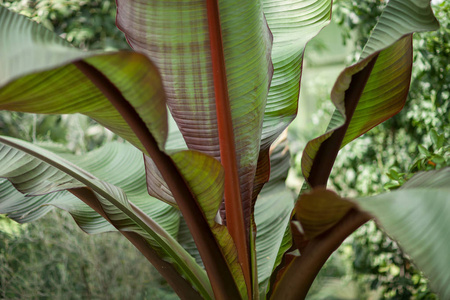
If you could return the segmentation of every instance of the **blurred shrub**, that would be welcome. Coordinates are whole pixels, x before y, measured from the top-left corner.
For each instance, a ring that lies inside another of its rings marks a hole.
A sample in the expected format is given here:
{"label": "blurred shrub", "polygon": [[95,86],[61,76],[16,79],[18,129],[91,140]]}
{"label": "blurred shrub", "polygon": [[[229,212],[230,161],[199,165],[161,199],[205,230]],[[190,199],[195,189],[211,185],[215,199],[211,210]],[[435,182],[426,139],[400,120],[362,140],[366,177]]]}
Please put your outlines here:
{"label": "blurred shrub", "polygon": [[114,0],[0,0],[1,4],[42,24],[50,30],[55,32],[67,40],[75,46],[84,49],[104,49],[108,50],[123,49],[130,49],[123,35],[115,25],[116,6]]}
{"label": "blurred shrub", "polygon": [[[62,212],[54,210],[40,220],[26,225],[18,226],[6,220],[0,220],[0,299],[157,299],[178,299],[171,289],[135,247],[118,233],[113,233],[94,235],[88,235],[81,231],[73,221],[70,216]],[[6,228],[14,228],[13,232]]]}

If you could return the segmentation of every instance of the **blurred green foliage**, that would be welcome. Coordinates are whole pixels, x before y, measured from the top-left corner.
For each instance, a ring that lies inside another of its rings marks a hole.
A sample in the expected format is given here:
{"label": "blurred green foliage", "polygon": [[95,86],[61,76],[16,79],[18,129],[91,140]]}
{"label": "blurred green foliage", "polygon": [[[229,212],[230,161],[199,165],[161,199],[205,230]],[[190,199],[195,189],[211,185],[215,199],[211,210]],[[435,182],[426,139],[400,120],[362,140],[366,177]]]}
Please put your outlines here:
{"label": "blurred green foliage", "polygon": [[98,147],[106,142],[114,140],[120,139],[110,131],[99,125],[94,121],[83,115],[49,115],[27,114],[14,112],[0,111],[0,134],[19,138],[36,143],[43,143],[47,145],[56,143],[61,145],[70,152],[80,154]]}
{"label": "blurred green foliage", "polygon": [[68,214],[54,210],[36,222],[20,226],[11,225],[12,221],[0,218],[0,299],[152,299],[179,299],[165,281],[134,246],[117,233],[102,234],[89,236],[80,230]]}
{"label": "blurred green foliage", "polygon": [[108,50],[125,49],[130,49],[123,35],[115,25],[116,6],[114,0],[0,0],[0,3],[14,11],[23,14],[48,28],[50,30],[55,32],[75,46],[84,49],[104,49]]}

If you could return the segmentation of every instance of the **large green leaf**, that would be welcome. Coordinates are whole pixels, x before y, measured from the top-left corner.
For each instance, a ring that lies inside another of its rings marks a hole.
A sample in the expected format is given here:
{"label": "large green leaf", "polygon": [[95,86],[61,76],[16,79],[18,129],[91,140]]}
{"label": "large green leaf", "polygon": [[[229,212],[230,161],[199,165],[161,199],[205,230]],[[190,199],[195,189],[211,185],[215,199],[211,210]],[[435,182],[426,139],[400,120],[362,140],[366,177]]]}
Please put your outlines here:
{"label": "large green leaf", "polygon": [[270,166],[269,153],[269,147],[295,117],[297,113],[304,52],[307,42],[319,32],[322,28],[328,24],[331,16],[331,0],[314,1],[306,0],[287,1],[283,0],[263,0],[263,9],[270,29],[273,35],[272,59],[274,70],[265,110],[261,136],[261,148],[257,171],[254,183],[253,197],[256,198],[263,185],[269,178]]}
{"label": "large green leaf", "polygon": [[36,113],[82,113],[88,115],[141,149],[143,148],[139,141],[120,114],[99,89],[73,62],[82,60],[87,64],[95,67],[98,72],[102,73],[117,90],[138,112],[162,149],[167,135],[166,112],[163,89],[157,69],[144,55],[127,51],[103,53],[82,51],[73,47],[50,31],[20,15],[9,11],[0,5],[0,64],[3,68],[0,72],[0,109]]}
{"label": "large green leaf", "polygon": [[328,0],[313,1],[309,0],[263,0],[263,9],[270,29],[273,35],[272,59],[274,70],[265,111],[262,133],[262,148],[268,148],[272,143],[295,117],[297,113],[304,50],[307,43],[325,26],[329,23],[331,15],[331,7],[332,1]]}
{"label": "large green leaf", "polygon": [[338,78],[331,92],[331,99],[337,108],[330,123],[326,134],[309,142],[305,148],[302,159],[302,168],[303,174],[311,186],[325,185],[339,149],[351,141],[397,113],[402,109],[408,93],[412,64],[412,33],[417,31],[436,30],[439,25],[433,14],[428,0],[391,0],[387,5],[368,42],[360,61],[344,70]]}
{"label": "large green leaf", "polygon": [[448,299],[450,295],[450,288],[449,284],[450,276],[449,270],[450,266],[450,221],[448,217],[450,213],[450,167],[439,171],[433,171],[417,174],[406,183],[400,190],[375,196],[363,198],[356,200],[362,208],[376,217],[377,221],[390,236],[398,241],[403,250],[410,255],[413,261],[425,274],[430,280],[431,287],[439,294],[442,299]]}
{"label": "large green leaf", "polygon": [[[171,235],[176,238],[178,232],[179,214],[178,210],[174,209],[158,200],[148,196],[147,192],[144,167],[142,163],[142,153],[131,145],[115,142],[104,146],[81,156],[60,154],[66,159],[92,174],[96,177],[123,189],[129,199]],[[89,233],[98,233],[116,229],[103,218],[73,195],[67,192],[59,192],[41,196],[34,196],[32,201],[27,201],[27,197],[23,194],[16,192],[9,183],[3,182],[0,194],[1,209],[2,213],[8,213],[9,217],[21,223],[33,221],[44,215],[51,208],[50,204],[69,211],[82,229]],[[63,189],[64,185],[58,188]]]}
{"label": "large green leaf", "polygon": [[[215,91],[207,9],[207,1],[181,1],[118,1],[117,25],[125,33],[129,42],[134,49],[148,55],[160,69],[167,95],[168,105],[190,149],[194,149],[220,159],[219,132],[217,113],[222,114],[216,106]],[[219,1],[221,33],[222,37],[231,114],[235,145],[239,169],[240,187],[246,217],[249,218],[253,183],[259,151],[260,141],[261,127],[271,73],[270,55],[271,41],[270,35],[259,1],[228,1]],[[234,146],[230,144],[225,147]]]}
{"label": "large green leaf", "polygon": [[[156,250],[160,257],[170,262],[195,288],[202,296],[208,298],[212,297],[212,291],[203,269],[198,266],[193,258],[176,242],[174,238],[148,216],[143,213],[139,208],[129,201],[124,191],[115,186],[100,180],[71,163],[47,151],[25,142],[11,138],[0,137],[0,176],[5,177],[20,191],[29,195],[39,195],[67,189],[76,195],[104,217],[116,228],[127,236],[131,233],[135,233],[144,238],[151,247]],[[79,209],[61,201],[57,206],[61,205],[64,209],[72,209],[85,230],[90,226],[97,228],[98,218],[92,218],[92,224],[88,215],[79,213]],[[107,157],[103,160],[96,159],[98,164],[96,171],[104,174],[110,166],[107,162],[111,157]],[[183,280],[180,276],[176,281],[173,277],[168,280],[183,286]],[[130,193],[138,199],[143,196],[142,192]],[[29,202],[34,202],[33,196],[21,199]],[[141,185],[138,189],[142,191],[142,167],[141,170]],[[127,183],[129,189],[132,185],[137,183]],[[101,165],[106,164],[106,169]],[[190,290],[184,290],[190,294]]]}

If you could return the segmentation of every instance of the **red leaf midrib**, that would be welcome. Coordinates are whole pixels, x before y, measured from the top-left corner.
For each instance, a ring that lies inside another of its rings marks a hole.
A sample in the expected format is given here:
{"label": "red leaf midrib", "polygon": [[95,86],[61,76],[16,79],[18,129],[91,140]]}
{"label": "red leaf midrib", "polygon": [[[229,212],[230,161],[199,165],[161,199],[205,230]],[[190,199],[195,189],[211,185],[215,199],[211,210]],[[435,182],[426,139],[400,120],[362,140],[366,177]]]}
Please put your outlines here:
{"label": "red leaf midrib", "polygon": [[228,92],[226,70],[219,9],[218,4],[218,0],[207,0],[207,9],[211,55],[215,96],[221,162],[225,171],[225,193],[224,197],[227,222],[227,227],[236,245],[239,261],[243,269],[244,276],[249,294],[251,296],[251,278],[248,247],[244,217],[241,196],[235,145],[231,109]]}

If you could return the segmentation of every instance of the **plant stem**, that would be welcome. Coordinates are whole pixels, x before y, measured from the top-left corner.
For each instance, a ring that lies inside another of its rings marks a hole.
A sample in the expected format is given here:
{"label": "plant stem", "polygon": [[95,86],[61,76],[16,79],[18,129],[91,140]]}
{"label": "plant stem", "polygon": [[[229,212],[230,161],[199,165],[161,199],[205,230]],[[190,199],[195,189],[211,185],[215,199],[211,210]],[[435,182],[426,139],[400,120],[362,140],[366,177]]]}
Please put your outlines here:
{"label": "plant stem", "polygon": [[270,299],[296,300],[305,298],[314,280],[328,258],[341,244],[346,238],[358,228],[372,218],[369,214],[359,210],[353,209],[338,223],[332,228],[323,234],[309,241],[308,245],[303,250],[300,256],[297,257],[289,264],[276,285]]}

